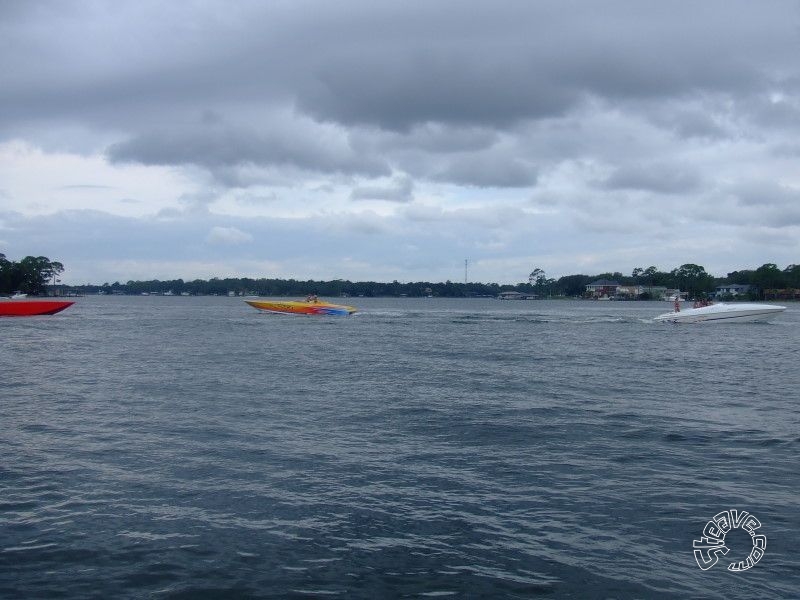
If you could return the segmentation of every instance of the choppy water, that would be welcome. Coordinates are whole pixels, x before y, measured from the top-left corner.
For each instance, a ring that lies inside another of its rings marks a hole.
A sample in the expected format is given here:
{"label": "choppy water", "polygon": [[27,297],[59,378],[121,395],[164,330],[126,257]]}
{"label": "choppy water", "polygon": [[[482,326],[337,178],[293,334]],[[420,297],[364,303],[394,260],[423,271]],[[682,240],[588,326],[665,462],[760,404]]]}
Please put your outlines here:
{"label": "choppy water", "polygon": [[[268,316],[230,298],[81,298],[70,310],[52,317],[0,320],[0,598],[225,598],[314,597],[791,598],[800,591],[800,529],[798,456],[800,452],[800,307],[795,305],[770,324],[673,326],[648,320],[671,307],[665,303],[503,302],[488,300],[352,299],[364,312],[350,318]],[[731,507],[757,515],[768,540],[766,555],[752,570],[737,574],[724,570],[730,559],[745,560],[750,538],[728,538],[731,554],[705,573],[695,564],[691,545],[714,514]]]}

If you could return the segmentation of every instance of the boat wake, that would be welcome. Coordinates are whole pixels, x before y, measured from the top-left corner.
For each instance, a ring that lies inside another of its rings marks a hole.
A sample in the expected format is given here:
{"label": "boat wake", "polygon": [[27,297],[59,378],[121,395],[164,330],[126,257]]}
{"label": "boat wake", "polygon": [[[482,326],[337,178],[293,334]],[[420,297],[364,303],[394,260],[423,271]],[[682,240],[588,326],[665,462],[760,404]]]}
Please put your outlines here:
{"label": "boat wake", "polygon": [[415,320],[444,321],[459,325],[470,325],[492,323],[560,324],[570,325],[597,324],[628,324],[652,322],[653,320],[637,316],[621,315],[586,315],[564,314],[530,313],[525,314],[501,312],[486,312],[476,313],[470,312],[438,311],[380,310],[366,310],[358,313],[362,319]]}

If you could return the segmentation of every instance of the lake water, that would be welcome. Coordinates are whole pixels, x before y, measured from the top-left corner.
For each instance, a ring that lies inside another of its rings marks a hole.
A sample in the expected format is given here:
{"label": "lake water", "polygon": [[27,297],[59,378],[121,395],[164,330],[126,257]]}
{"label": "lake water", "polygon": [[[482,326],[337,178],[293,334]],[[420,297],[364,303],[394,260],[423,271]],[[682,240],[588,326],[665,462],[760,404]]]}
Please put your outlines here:
{"label": "lake water", "polygon": [[[350,318],[277,316],[259,313],[237,298],[87,297],[52,318],[0,319],[0,598],[296,598],[310,597],[791,598],[800,594],[800,469],[800,306],[792,305],[771,323],[680,326],[654,323],[649,319],[672,308],[666,303],[349,298],[362,312]],[[709,519],[726,508],[750,512],[759,519],[768,542],[764,558],[750,570],[732,574],[726,565],[746,558],[753,544],[740,528],[725,538],[732,551],[706,572],[698,567],[691,549]]]}

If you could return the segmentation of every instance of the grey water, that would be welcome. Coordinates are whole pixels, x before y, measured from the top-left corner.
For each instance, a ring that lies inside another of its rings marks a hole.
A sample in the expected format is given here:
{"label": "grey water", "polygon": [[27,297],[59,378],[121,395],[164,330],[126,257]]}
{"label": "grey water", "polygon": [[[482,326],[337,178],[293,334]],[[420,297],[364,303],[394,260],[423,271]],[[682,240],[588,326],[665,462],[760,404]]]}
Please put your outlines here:
{"label": "grey water", "polygon": [[[250,308],[239,298],[87,297],[57,316],[0,320],[0,598],[448,598],[791,598],[800,591],[800,471],[800,306],[793,305],[769,324],[668,325],[650,320],[671,307],[666,303],[351,298],[361,312],[346,318],[267,315]],[[748,511],[760,520],[767,543],[765,556],[751,569],[736,574],[725,569],[731,561],[745,560],[751,548],[749,536],[728,535],[730,553],[705,572],[697,564],[691,547],[713,515],[728,509]]]}

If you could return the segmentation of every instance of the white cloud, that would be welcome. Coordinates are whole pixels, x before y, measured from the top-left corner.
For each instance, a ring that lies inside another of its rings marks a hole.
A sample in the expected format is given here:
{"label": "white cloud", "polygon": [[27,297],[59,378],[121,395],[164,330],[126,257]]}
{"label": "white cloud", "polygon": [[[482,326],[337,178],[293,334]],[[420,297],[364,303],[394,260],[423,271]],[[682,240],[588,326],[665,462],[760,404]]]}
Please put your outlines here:
{"label": "white cloud", "polygon": [[102,156],[60,152],[49,152],[19,139],[0,143],[0,178],[4,187],[2,209],[14,210],[27,215],[51,214],[61,210],[84,209],[99,209],[114,215],[141,216],[155,213],[165,207],[178,207],[177,199],[184,192],[195,188],[199,182],[193,181],[184,172],[168,167],[146,167],[142,165],[111,165]]}

